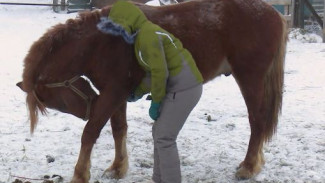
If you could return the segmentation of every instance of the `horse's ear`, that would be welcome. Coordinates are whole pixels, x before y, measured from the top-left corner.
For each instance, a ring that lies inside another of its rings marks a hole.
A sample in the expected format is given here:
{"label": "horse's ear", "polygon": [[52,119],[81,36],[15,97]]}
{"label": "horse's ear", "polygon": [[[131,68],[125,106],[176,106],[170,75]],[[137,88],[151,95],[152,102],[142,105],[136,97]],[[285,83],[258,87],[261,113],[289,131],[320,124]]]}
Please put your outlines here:
{"label": "horse's ear", "polygon": [[23,87],[23,83],[21,82],[19,82],[15,85],[17,86],[22,90],[25,92],[26,92]]}

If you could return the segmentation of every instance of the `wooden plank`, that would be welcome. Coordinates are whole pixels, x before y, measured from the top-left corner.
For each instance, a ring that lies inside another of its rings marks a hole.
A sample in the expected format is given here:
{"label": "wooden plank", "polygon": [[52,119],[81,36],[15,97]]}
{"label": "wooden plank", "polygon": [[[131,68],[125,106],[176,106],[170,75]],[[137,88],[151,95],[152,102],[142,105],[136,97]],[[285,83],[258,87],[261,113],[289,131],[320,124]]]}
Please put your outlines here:
{"label": "wooden plank", "polygon": [[273,5],[291,5],[291,0],[265,0],[268,4]]}

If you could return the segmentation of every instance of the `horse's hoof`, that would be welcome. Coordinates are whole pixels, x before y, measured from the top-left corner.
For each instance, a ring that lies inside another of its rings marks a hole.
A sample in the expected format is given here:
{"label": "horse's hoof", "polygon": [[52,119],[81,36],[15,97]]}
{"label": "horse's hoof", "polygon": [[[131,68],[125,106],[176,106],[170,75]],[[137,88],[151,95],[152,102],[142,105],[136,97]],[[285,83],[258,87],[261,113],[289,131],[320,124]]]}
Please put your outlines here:
{"label": "horse's hoof", "polygon": [[120,171],[116,170],[113,170],[109,168],[109,169],[106,170],[102,176],[103,177],[107,178],[120,179],[124,177],[126,175],[122,175]]}
{"label": "horse's hoof", "polygon": [[106,170],[105,171],[103,175],[103,177],[118,179],[124,178],[127,172],[128,168],[128,166],[119,168],[117,168],[113,166],[112,166]]}
{"label": "horse's hoof", "polygon": [[89,181],[82,178],[78,178],[74,177],[73,178],[70,183],[89,183]]}
{"label": "horse's hoof", "polygon": [[235,175],[238,180],[244,180],[249,179],[256,175],[260,172],[262,168],[261,164],[259,164],[255,166],[253,167],[255,168],[248,168],[246,167],[244,162],[242,162],[237,169],[236,175]]}
{"label": "horse's hoof", "polygon": [[238,167],[237,170],[236,175],[235,175],[238,180],[245,180],[249,179],[253,176],[252,172],[247,169],[243,167]]}
{"label": "horse's hoof", "polygon": [[77,173],[75,172],[73,177],[70,183],[89,183],[90,176],[90,172],[89,171],[83,174],[81,173]]}

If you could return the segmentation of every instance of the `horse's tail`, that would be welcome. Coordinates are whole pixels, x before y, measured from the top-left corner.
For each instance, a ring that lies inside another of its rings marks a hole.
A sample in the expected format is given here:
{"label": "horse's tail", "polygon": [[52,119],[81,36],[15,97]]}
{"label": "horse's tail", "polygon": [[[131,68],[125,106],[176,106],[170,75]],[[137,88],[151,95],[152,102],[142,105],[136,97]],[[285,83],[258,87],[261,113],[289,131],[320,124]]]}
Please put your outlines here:
{"label": "horse's tail", "polygon": [[284,64],[286,48],[287,40],[287,25],[286,21],[282,15],[280,15],[282,22],[282,28],[281,39],[278,47],[274,57],[270,68],[266,76],[264,84],[265,92],[264,98],[266,113],[266,123],[264,133],[264,141],[266,142],[270,141],[277,128],[279,114],[281,113],[282,103],[283,92],[284,80]]}
{"label": "horse's tail", "polygon": [[29,111],[30,121],[30,132],[33,134],[35,128],[36,128],[38,121],[38,113],[40,110],[42,114],[44,114],[46,113],[46,109],[44,105],[39,101],[34,91],[32,92],[28,92],[26,99],[27,106]]}

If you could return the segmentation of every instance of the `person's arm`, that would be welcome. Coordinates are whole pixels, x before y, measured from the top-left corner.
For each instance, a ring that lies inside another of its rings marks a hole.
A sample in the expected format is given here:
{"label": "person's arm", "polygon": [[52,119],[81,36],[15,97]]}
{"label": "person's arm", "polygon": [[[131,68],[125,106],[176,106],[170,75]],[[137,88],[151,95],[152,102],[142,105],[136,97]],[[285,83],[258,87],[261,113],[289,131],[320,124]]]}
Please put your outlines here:
{"label": "person's arm", "polygon": [[140,49],[144,56],[144,60],[143,60],[148,66],[150,71],[151,77],[151,92],[152,98],[154,103],[159,103],[162,101],[166,94],[166,88],[168,76],[168,70],[167,63],[165,59],[165,54],[164,50],[163,41],[159,35],[154,32],[153,32],[149,34],[141,42],[141,47]]}

